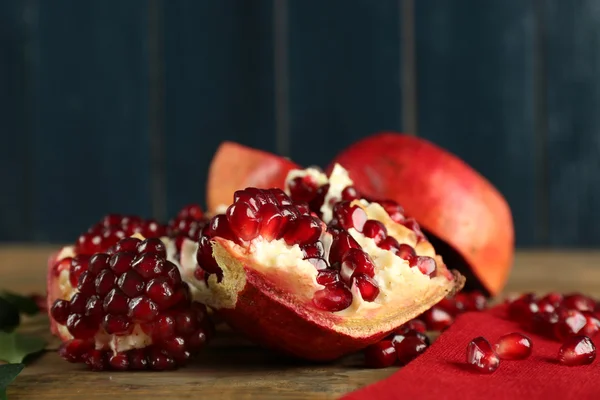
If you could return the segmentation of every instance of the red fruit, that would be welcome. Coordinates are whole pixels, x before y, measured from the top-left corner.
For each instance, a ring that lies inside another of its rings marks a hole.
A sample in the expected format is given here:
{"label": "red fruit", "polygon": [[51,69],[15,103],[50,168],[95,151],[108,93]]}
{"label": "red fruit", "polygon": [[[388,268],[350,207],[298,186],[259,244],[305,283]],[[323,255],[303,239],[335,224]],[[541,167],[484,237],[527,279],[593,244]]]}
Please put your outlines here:
{"label": "red fruit", "polygon": [[395,348],[391,341],[385,340],[378,343],[373,344],[369,346],[364,350],[365,360],[365,366],[373,368],[385,368],[394,365],[397,359],[396,352]]}
{"label": "red fruit", "polygon": [[579,293],[574,293],[565,296],[562,303],[566,308],[581,311],[594,311],[596,304],[594,300],[589,297]]}
{"label": "red fruit", "polygon": [[566,339],[561,347],[559,348],[558,359],[561,364],[569,366],[574,366],[591,364],[596,357],[596,349],[594,344],[591,339],[585,336],[573,336]]}
{"label": "red fruit", "polygon": [[428,329],[429,330],[438,331],[442,331],[448,328],[454,321],[452,315],[443,309],[436,306],[434,306],[428,310],[420,317],[425,323]]}
{"label": "red fruit", "polygon": [[448,246],[440,246],[443,258],[447,259],[459,255],[458,259],[462,259],[484,287],[493,295],[499,294],[505,284],[511,268],[514,254],[514,232],[510,208],[500,193],[483,177],[456,156],[425,140],[414,136],[391,133],[381,133],[356,142],[338,155],[327,170],[332,169],[335,163],[340,164],[348,170],[358,191],[372,198],[391,199],[400,203],[412,217],[416,218],[429,236]]}
{"label": "red fruit", "polygon": [[580,312],[576,310],[571,310],[566,313],[566,315],[557,322],[554,327],[554,332],[555,336],[558,340],[562,341],[569,337],[577,334],[587,325],[587,320],[585,316]]}
{"label": "red fruit", "polygon": [[207,205],[209,211],[214,212],[219,206],[231,204],[231,194],[237,190],[249,187],[265,188],[284,187],[287,174],[290,170],[298,168],[296,164],[282,157],[235,143],[226,141],[219,146],[211,162],[208,179],[207,192]]}
{"label": "red fruit", "polygon": [[[234,237],[224,237],[204,229],[200,240],[196,258],[202,280],[190,280],[200,298],[234,328],[260,344],[303,358],[315,360],[332,360],[377,342],[398,326],[421,313],[457,287],[462,287],[462,277],[454,278],[428,242],[420,243],[416,252],[420,256],[437,257],[439,276],[427,277],[409,283],[402,280],[390,283],[395,289],[379,288],[377,271],[384,271],[390,256],[382,257],[377,249],[379,264],[358,243],[367,239],[356,229],[346,230],[341,225],[358,228],[357,221],[378,218],[377,209],[360,202],[350,206],[346,203],[336,203],[339,193],[328,193],[329,187],[340,187],[320,179],[320,185],[311,201],[311,216],[304,204],[296,204],[278,189],[247,188],[236,193],[226,215]],[[260,229],[254,230],[254,226],[261,226],[266,215],[273,217],[275,203],[282,214],[281,234],[263,236]],[[385,216],[380,220],[390,234],[415,247],[417,239],[405,228]],[[328,200],[321,217],[328,218],[330,205],[337,210],[337,223],[316,217],[314,205],[319,198]],[[303,183],[295,181],[291,187],[307,196]],[[232,212],[240,204],[244,204],[243,213]],[[371,308],[360,304],[364,301],[373,303]],[[293,172],[292,181],[303,173]],[[397,304],[411,304],[405,310]],[[331,226],[324,230],[325,222],[331,222]],[[182,260],[191,258],[182,253]],[[409,265],[399,263],[408,271]],[[181,267],[187,271],[187,264]]]}
{"label": "red fruit", "polygon": [[494,347],[495,352],[501,359],[516,360],[524,359],[529,357],[532,351],[532,342],[528,337],[520,333],[515,332],[504,335],[498,339]]}
{"label": "red fruit", "polygon": [[[86,362],[92,370],[115,369],[119,370],[152,368],[157,370],[173,368],[184,363],[186,359],[182,354],[191,354],[199,349],[197,338],[210,332],[210,323],[205,317],[204,307],[191,301],[187,284],[182,281],[178,267],[166,259],[165,245],[157,239],[136,240],[125,238],[113,246],[114,254],[98,253],[84,263],[77,257],[60,258],[72,252],[72,248],[65,248],[60,255],[51,260],[48,273],[48,291],[49,313],[52,332],[64,342],[59,352],[62,357],[72,362]],[[167,324],[186,314],[198,316],[191,319],[184,336],[178,335]],[[176,337],[182,339],[183,350],[175,354],[171,343]],[[79,277],[77,286],[69,285],[75,270]],[[106,224],[114,223],[115,216],[105,219]],[[190,345],[185,344],[190,337]]]}
{"label": "red fruit", "polygon": [[367,237],[374,239],[375,243],[379,244],[383,240],[387,237],[387,230],[384,225],[380,221],[374,220],[367,220],[364,224],[362,233]]}
{"label": "red fruit", "polygon": [[400,334],[394,335],[392,342],[396,351],[398,360],[401,365],[405,365],[420,355],[429,347],[429,339],[424,335],[415,331],[410,331],[405,334]]}
{"label": "red fruit", "polygon": [[482,337],[475,338],[468,344],[466,354],[466,362],[479,372],[486,373],[492,373],[499,367],[500,360],[492,348],[489,342]]}

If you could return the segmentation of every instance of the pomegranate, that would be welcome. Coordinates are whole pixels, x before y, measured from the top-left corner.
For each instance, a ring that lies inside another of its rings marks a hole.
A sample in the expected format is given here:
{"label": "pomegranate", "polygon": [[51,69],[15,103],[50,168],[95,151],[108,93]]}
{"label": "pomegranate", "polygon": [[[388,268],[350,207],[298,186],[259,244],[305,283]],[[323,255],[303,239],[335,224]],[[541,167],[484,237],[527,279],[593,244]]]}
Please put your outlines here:
{"label": "pomegranate", "polygon": [[494,347],[495,352],[501,359],[516,360],[526,359],[531,355],[532,349],[532,342],[528,337],[518,332],[515,332],[504,335],[498,339]]}
{"label": "pomegranate", "polygon": [[[429,242],[418,236],[415,224],[410,228],[393,220],[381,204],[359,199],[345,170],[338,168],[328,177],[316,169],[290,171],[286,185],[289,195],[280,189],[247,188],[235,192],[232,203],[223,214],[215,215],[205,227],[195,248],[196,260],[190,260],[189,254],[181,254],[183,271],[194,270],[194,278],[189,282],[197,289],[197,298],[213,309],[233,327],[259,343],[303,358],[315,360],[331,360],[377,342],[399,326],[420,314],[448,294],[460,289],[464,283],[463,277],[448,270]],[[370,219],[378,221],[385,227],[387,237],[413,248],[415,255],[407,260],[397,255],[396,246],[390,249],[379,246],[375,239],[364,234],[364,227]]]}
{"label": "pomegranate", "polygon": [[231,195],[234,191],[248,187],[269,188],[276,187],[283,188],[288,171],[298,168],[298,165],[285,158],[263,151],[244,146],[233,142],[226,141],[219,146],[211,162],[208,178],[207,191],[207,207],[210,212],[217,213],[222,206],[230,203]]}
{"label": "pomegranate", "polygon": [[[123,370],[142,369],[165,370],[184,364],[187,359],[201,348],[212,333],[211,321],[206,317],[205,305],[192,301],[188,284],[182,281],[178,266],[167,258],[167,245],[173,245],[165,236],[145,239],[139,232],[130,237],[125,237],[114,243],[113,234],[101,234],[94,228],[87,232],[95,235],[92,239],[80,237],[76,245],[65,247],[49,260],[47,301],[52,333],[64,341],[58,353],[69,362],[85,362],[92,370],[117,369]],[[148,234],[164,235],[167,229],[152,229]],[[130,235],[137,230],[125,230],[125,235]]]}
{"label": "pomegranate", "polygon": [[[500,193],[483,177],[460,159],[430,142],[414,136],[385,132],[358,141],[340,153],[333,161],[328,170],[332,170],[336,164],[340,164],[349,171],[354,181],[353,188],[371,198],[391,199],[403,205],[407,213],[418,220],[436,249],[450,265],[459,265],[460,271],[468,277],[469,289],[478,281],[492,296],[500,293],[508,277],[514,256],[514,231],[510,208]],[[471,279],[469,272],[477,279]]]}
{"label": "pomegranate", "polygon": [[559,349],[558,359],[561,364],[569,366],[574,366],[591,364],[596,359],[596,349],[594,344],[587,336],[572,336],[567,339]]}
{"label": "pomegranate", "polygon": [[477,371],[485,373],[492,373],[498,368],[500,361],[497,354],[495,353],[490,344],[484,337],[478,337],[469,342],[467,348],[466,359],[468,364],[472,366]]}

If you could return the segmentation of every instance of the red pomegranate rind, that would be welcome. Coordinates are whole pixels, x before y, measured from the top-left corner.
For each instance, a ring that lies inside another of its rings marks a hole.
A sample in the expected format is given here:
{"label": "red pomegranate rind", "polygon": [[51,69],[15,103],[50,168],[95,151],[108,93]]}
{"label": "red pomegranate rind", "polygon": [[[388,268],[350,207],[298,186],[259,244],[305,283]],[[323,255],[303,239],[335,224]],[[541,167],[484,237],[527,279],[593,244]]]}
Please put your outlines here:
{"label": "red pomegranate rind", "polygon": [[392,199],[400,203],[424,228],[449,245],[463,257],[480,281],[491,294],[498,294],[504,286],[512,266],[514,253],[514,232],[511,211],[505,199],[486,179],[457,157],[426,140],[408,135],[385,132],[368,137],[351,145],[336,157],[327,170],[332,171],[334,164],[340,164],[348,170],[358,191],[373,198]]}
{"label": "red pomegranate rind", "polygon": [[[217,304],[212,304],[230,325],[258,343],[271,348],[275,348],[298,357],[312,360],[323,361],[333,360],[377,342],[394,330],[398,326],[420,314],[457,287],[461,287],[463,281],[461,275],[439,290],[431,289],[419,298],[407,294],[406,303],[384,308],[381,314],[369,315],[367,324],[364,318],[347,318],[317,309],[308,299],[301,301],[290,293],[281,282],[275,282],[278,276],[266,276],[259,272],[260,266],[253,265],[247,258],[237,253],[232,242],[216,237],[213,245],[214,255],[224,274],[223,283],[212,288],[213,297],[221,301],[222,307]],[[235,299],[231,299],[231,293],[237,294]]]}
{"label": "red pomegranate rind", "polygon": [[231,204],[231,196],[236,190],[248,187],[267,188],[276,187],[283,188],[287,174],[290,170],[299,168],[298,165],[282,157],[263,151],[244,146],[233,142],[223,142],[216,151],[210,166],[207,188],[207,207],[212,214],[221,206]]}

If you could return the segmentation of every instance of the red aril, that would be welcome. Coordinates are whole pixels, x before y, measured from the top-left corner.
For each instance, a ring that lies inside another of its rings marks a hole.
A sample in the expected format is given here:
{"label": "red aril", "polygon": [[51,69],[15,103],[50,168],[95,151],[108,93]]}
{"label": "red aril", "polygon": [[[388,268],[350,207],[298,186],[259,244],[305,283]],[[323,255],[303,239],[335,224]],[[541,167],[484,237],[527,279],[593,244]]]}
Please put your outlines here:
{"label": "red aril", "polygon": [[596,359],[596,349],[594,344],[591,339],[585,336],[571,336],[565,340],[559,350],[558,359],[561,364],[569,366],[575,366],[591,364]]}
{"label": "red aril", "polygon": [[528,337],[518,332],[515,332],[504,335],[498,339],[494,347],[495,352],[501,359],[514,360],[519,360],[527,358],[531,355],[532,349],[532,342]]}
{"label": "red aril", "polygon": [[574,310],[569,310],[564,318],[559,319],[554,328],[554,332],[555,336],[558,340],[562,341],[569,337],[569,336],[573,336],[580,332],[585,326],[587,322],[586,318],[581,312]]}
{"label": "red aril", "polygon": [[397,359],[396,355],[396,351],[394,346],[391,341],[384,340],[378,343],[373,344],[367,347],[364,352],[365,360],[365,366],[372,368],[385,368],[394,365]]}
{"label": "red aril", "polygon": [[468,344],[466,354],[466,360],[469,365],[478,372],[487,373],[492,373],[499,367],[500,360],[488,341],[482,337],[475,338]]}
{"label": "red aril", "polygon": [[443,309],[437,306],[434,306],[428,310],[424,313],[419,318],[423,320],[427,326],[428,330],[438,331],[442,331],[448,328],[454,321],[452,315]]}
{"label": "red aril", "polygon": [[429,341],[427,337],[421,333],[414,331],[409,331],[403,334],[397,334],[393,336],[392,340],[398,360],[401,365],[406,365],[424,352],[429,347]]}

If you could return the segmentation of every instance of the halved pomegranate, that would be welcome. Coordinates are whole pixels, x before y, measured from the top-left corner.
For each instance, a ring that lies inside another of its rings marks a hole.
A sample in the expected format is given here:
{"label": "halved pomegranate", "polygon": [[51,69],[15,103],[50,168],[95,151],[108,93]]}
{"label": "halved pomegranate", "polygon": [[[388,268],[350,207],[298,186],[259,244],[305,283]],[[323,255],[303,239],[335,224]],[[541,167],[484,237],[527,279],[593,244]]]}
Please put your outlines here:
{"label": "halved pomegranate", "polygon": [[[182,254],[182,268],[186,271],[193,269],[198,272],[190,283],[197,288],[197,298],[220,314],[230,325],[257,342],[302,358],[317,360],[331,360],[377,342],[399,326],[417,316],[447,295],[460,289],[465,279],[458,273],[451,273],[426,239],[418,234],[416,223],[406,224],[392,220],[400,208],[397,204],[390,216],[391,206],[359,198],[345,170],[339,167],[328,177],[314,169],[290,171],[286,186],[290,197],[280,189],[263,189],[249,188],[235,192],[232,203],[223,214],[215,215],[204,228],[198,244],[184,245],[184,253],[192,248],[197,249],[195,262],[188,254]],[[383,233],[369,228],[368,221],[380,221]],[[409,246],[413,253],[400,252],[400,246]],[[387,242],[379,240],[385,234]]]}
{"label": "halved pomegranate", "polygon": [[288,172],[293,169],[299,168],[298,165],[285,158],[263,151],[232,142],[226,141],[219,146],[211,162],[207,186],[207,207],[210,212],[217,212],[221,206],[227,206],[231,200],[231,195],[234,191],[248,187],[268,188],[275,187],[283,187]]}
{"label": "halved pomegranate", "polygon": [[505,284],[512,266],[514,251],[514,231],[510,208],[503,196],[483,177],[456,156],[425,140],[409,135],[386,132],[367,137],[353,144],[339,154],[333,161],[328,170],[332,170],[335,164],[340,164],[348,170],[354,179],[354,187],[366,196],[392,199],[402,204],[408,214],[416,218],[422,225],[437,251],[451,265],[459,269],[463,274],[472,273],[476,279],[471,279],[471,275],[467,275],[469,288],[478,288],[475,284],[479,282],[485,290],[493,295],[499,294]]}
{"label": "halved pomegranate", "polygon": [[[70,362],[86,362],[93,370],[114,369],[151,369],[158,370],[171,369],[183,364],[190,356],[201,348],[212,333],[211,321],[206,317],[205,305],[192,301],[188,284],[182,281],[178,266],[167,259],[167,244],[173,244],[165,237],[144,239],[140,233],[134,233],[132,237],[125,237],[116,243],[112,240],[88,240],[95,246],[82,246],[80,238],[77,245],[66,247],[50,258],[47,281],[47,301],[52,333],[63,341],[59,354]],[[166,229],[145,231],[149,234],[165,235]],[[126,231],[125,236],[135,231]],[[100,235],[110,238],[114,235]]]}

